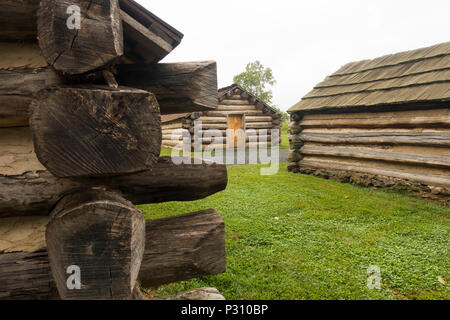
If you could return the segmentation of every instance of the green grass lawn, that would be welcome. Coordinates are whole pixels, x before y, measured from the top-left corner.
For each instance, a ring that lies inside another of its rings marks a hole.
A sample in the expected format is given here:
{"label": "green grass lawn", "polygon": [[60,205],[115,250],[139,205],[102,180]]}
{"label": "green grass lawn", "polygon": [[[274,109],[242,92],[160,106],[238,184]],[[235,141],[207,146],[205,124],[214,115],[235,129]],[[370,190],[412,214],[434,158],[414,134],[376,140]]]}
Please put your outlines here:
{"label": "green grass lawn", "polygon": [[[161,296],[205,286],[217,287],[227,299],[450,299],[450,287],[441,283],[438,278],[450,281],[450,209],[438,203],[431,203],[412,196],[391,192],[368,189],[309,176],[288,173],[283,163],[277,176],[260,176],[260,165],[236,166],[229,168],[229,184],[226,190],[203,200],[183,203],[179,202],[140,206],[148,218],[158,218],[211,208],[215,208],[223,217],[226,223],[227,269],[225,274],[206,277],[159,288],[157,294]],[[369,290],[366,285],[367,269],[371,264],[381,267],[381,290]]]}
{"label": "green grass lawn", "polygon": [[281,136],[282,140],[280,145],[280,149],[289,149],[290,145],[289,147],[288,131],[289,127],[288,126],[288,122],[286,121],[284,121],[282,125],[281,132]]}

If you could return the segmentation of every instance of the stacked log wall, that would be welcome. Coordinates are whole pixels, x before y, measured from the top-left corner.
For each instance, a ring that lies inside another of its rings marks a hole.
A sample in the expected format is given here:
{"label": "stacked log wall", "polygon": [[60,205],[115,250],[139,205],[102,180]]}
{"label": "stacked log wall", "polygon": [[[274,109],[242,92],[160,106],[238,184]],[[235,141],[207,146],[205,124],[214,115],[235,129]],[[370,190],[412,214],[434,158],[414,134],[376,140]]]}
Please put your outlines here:
{"label": "stacked log wall", "polygon": [[[204,149],[212,143],[212,139],[204,136],[206,132],[212,132],[223,137],[223,147],[226,148],[226,141],[229,115],[243,115],[243,128],[246,132],[246,146],[254,146],[255,134],[255,130],[258,136],[258,144],[261,139],[267,139],[267,143],[270,148],[272,143],[271,138],[271,130],[279,130],[280,133],[282,122],[279,115],[266,112],[259,108],[252,102],[238,94],[234,94],[222,100],[219,104],[216,110],[202,112],[200,118],[188,116],[173,121],[167,122],[162,124],[163,136],[163,147],[173,148],[180,144],[182,137],[180,133],[180,129],[185,129],[192,135],[192,148],[194,148],[194,125],[195,121],[201,121],[203,127],[200,131],[202,134],[202,145]],[[259,130],[267,130],[267,134],[264,138],[259,134]]]}
{"label": "stacked log wall", "polygon": [[[132,0],[74,1],[70,3],[56,0],[5,0],[0,6],[0,199],[0,299],[140,299],[137,280],[146,285],[157,285],[225,272],[225,231],[223,219],[212,209],[164,219],[147,221],[135,204],[197,200],[223,190],[227,183],[226,167],[214,164],[175,165],[168,157],[159,158],[161,142],[161,114],[213,110],[217,107],[217,74],[215,61],[165,64],[158,63],[180,43],[183,35]],[[82,290],[67,290],[66,267],[70,263],[83,269]],[[81,8],[81,27],[71,28],[66,24],[69,4]]]}
{"label": "stacked log wall", "polygon": [[449,199],[450,185],[450,108],[437,108],[436,109],[365,113],[317,114],[309,114],[295,113],[291,115],[289,139],[291,148],[288,158],[288,169],[292,172],[298,172],[336,179],[342,182],[349,182],[364,186],[384,187],[405,186],[428,197]]}

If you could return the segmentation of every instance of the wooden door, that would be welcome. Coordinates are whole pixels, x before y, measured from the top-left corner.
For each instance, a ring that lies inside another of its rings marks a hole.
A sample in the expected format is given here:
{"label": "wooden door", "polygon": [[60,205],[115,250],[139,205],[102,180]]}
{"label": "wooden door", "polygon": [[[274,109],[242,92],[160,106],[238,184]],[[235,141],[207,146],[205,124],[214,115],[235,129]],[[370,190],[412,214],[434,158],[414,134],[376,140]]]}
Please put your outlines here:
{"label": "wooden door", "polygon": [[[239,146],[238,145],[238,139],[239,135],[237,131],[237,130],[242,129],[243,131],[243,115],[229,115],[228,118],[228,129],[234,130],[234,147],[241,147]],[[245,145],[245,141],[244,139],[244,143]]]}

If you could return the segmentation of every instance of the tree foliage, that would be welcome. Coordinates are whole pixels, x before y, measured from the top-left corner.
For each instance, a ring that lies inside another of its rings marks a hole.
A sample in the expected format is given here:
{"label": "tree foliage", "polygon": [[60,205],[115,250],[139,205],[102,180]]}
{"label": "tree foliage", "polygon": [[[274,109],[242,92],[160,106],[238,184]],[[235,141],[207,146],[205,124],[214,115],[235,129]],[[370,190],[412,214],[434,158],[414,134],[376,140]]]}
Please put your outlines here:
{"label": "tree foliage", "polygon": [[281,111],[278,107],[274,105],[272,101],[273,95],[272,91],[270,87],[274,86],[276,82],[271,68],[265,67],[258,61],[248,63],[246,67],[245,71],[237,75],[233,78],[233,82],[239,85],[246,90],[263,101],[264,102],[280,112],[283,116],[283,118],[287,118],[287,114]]}
{"label": "tree foliage", "polygon": [[266,68],[258,61],[247,63],[245,71],[237,75],[233,79],[234,83],[239,85],[266,103],[272,105],[273,94],[271,89],[267,88],[276,84],[271,68]]}

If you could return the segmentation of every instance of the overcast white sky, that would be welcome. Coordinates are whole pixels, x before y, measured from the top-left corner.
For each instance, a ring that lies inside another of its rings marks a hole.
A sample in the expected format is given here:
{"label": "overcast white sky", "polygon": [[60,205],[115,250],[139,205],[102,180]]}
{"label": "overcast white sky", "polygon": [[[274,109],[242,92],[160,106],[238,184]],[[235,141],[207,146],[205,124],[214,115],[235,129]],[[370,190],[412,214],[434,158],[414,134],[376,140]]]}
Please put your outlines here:
{"label": "overcast white sky", "polygon": [[264,66],[271,67],[278,83],[273,89],[275,102],[281,109],[286,110],[295,104],[319,82],[345,64],[349,62],[373,58],[386,54],[425,47],[450,40],[450,0],[311,0],[307,1],[295,0],[229,0],[225,1],[211,0],[136,0],[141,4],[185,35],[181,44],[163,62],[172,62],[214,60],[218,62],[218,73],[219,87],[229,86],[232,82],[233,76],[243,71],[249,61],[260,60]]}

